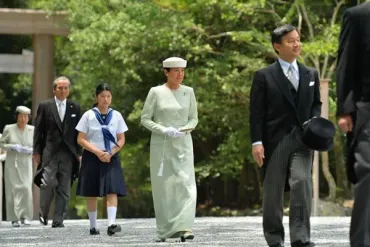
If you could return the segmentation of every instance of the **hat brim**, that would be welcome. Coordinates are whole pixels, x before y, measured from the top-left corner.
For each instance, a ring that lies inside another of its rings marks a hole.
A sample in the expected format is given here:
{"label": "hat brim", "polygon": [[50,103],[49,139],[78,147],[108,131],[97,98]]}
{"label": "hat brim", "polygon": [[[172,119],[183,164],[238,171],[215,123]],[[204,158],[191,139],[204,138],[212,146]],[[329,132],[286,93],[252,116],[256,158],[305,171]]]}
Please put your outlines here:
{"label": "hat brim", "polygon": [[324,147],[312,147],[311,145],[311,147],[305,144],[307,147],[315,151],[323,152],[332,150],[334,146],[334,142],[333,139],[331,139],[328,145]]}

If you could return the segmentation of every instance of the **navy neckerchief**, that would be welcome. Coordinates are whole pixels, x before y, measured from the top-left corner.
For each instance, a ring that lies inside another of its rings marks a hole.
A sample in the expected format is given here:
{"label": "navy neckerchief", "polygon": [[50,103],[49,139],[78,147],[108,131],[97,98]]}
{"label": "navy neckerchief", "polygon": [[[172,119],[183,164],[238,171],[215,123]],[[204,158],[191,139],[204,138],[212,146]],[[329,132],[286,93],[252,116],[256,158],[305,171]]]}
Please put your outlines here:
{"label": "navy neckerchief", "polygon": [[94,111],[96,118],[101,125],[102,127],[102,131],[104,140],[104,144],[106,151],[108,151],[111,155],[111,149],[110,142],[113,142],[116,146],[120,147],[119,146],[116,142],[114,137],[110,131],[109,132],[108,126],[112,118],[113,114],[113,110],[110,108],[109,107],[108,112],[106,118],[103,120],[97,108],[96,107],[92,109]]}

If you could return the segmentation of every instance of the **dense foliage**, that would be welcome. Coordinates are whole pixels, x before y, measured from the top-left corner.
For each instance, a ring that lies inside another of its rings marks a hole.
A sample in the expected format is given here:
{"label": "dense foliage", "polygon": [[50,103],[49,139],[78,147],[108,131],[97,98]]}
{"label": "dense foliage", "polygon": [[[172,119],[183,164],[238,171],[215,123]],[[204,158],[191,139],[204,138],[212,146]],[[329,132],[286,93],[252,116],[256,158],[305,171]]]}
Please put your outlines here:
{"label": "dense foliage", "polygon": [[[149,171],[149,141],[150,133],[140,126],[140,113],[149,88],[165,82],[160,63],[169,56],[179,56],[189,60],[184,83],[194,88],[198,102],[199,124],[193,133],[198,191],[198,214],[203,215],[218,211],[209,209],[216,206],[234,209],[252,209],[258,207],[261,199],[261,182],[258,167],[252,160],[249,130],[249,91],[254,72],[275,60],[276,56],[270,44],[270,33],[276,26],[291,22],[301,30],[304,51],[300,61],[319,69],[322,78],[332,79],[336,53],[341,13],[347,5],[345,1],[313,0],[280,1],[276,0],[175,0],[113,0],[109,1],[93,0],[33,0],[29,7],[49,10],[51,14],[55,11],[63,10],[68,12],[71,32],[67,38],[58,37],[56,41],[56,56],[57,74],[70,77],[73,84],[71,97],[79,102],[85,110],[92,106],[95,86],[102,81],[108,82],[114,90],[113,107],[122,113],[128,125],[127,142],[120,154],[130,195],[120,202],[120,215],[126,217],[153,216]],[[19,76],[14,91],[18,92],[31,84],[31,77]],[[71,205],[81,215],[85,214],[84,199],[73,197]],[[343,155],[337,157],[330,153],[332,171]],[[325,196],[328,189],[323,180],[321,191]],[[331,102],[335,102],[335,92],[330,90]],[[238,214],[233,211],[222,211],[227,214]]]}

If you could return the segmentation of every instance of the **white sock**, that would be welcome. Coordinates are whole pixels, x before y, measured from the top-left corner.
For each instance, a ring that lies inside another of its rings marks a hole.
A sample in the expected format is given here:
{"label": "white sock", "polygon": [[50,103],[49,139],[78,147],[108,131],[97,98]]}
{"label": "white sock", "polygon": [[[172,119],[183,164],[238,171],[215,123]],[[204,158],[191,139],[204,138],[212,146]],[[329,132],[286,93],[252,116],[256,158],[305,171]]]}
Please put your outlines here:
{"label": "white sock", "polygon": [[94,212],[88,212],[88,216],[90,221],[90,229],[95,228],[97,228],[96,222],[97,218],[97,211],[92,211]]}
{"label": "white sock", "polygon": [[117,207],[109,206],[111,207],[107,207],[108,222],[108,226],[113,225],[111,224],[115,224],[116,217]]}

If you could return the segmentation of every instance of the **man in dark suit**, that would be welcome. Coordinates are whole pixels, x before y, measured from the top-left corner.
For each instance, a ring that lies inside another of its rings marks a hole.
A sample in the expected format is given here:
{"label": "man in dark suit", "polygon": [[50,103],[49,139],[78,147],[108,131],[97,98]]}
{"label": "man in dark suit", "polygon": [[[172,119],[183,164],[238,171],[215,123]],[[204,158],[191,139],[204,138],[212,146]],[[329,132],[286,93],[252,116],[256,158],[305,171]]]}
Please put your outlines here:
{"label": "man in dark suit", "polygon": [[[347,164],[347,168],[349,180],[355,184],[354,205],[352,213],[350,232],[350,239],[351,247],[370,247],[370,156],[369,152],[370,148],[370,1],[351,8],[347,9],[344,13],[338,52],[337,77],[337,115],[339,116],[338,125],[345,133],[353,132],[352,141],[349,150]],[[353,121],[354,112],[356,115],[356,121]],[[347,102],[352,100],[352,104]]]}
{"label": "man in dark suit", "polygon": [[34,140],[34,160],[39,166],[34,182],[40,186],[40,210],[39,219],[42,224],[48,225],[48,216],[51,204],[55,193],[55,209],[52,226],[53,228],[60,227],[64,227],[63,221],[68,209],[68,201],[70,197],[70,191],[71,181],[78,168],[81,155],[81,149],[77,143],[77,132],[75,128],[80,118],[80,106],[77,104],[67,99],[70,91],[70,82],[68,78],[63,76],[56,79],[53,83],[53,90],[55,97],[39,104],[35,121]]}
{"label": "man in dark suit", "polygon": [[312,193],[312,171],[313,151],[309,149],[302,143],[301,134],[301,125],[311,118],[321,116],[321,106],[318,74],[316,70],[305,66],[296,61],[301,49],[300,36],[295,27],[291,25],[285,25],[273,30],[271,37],[272,44],[279,57],[275,63],[256,72],[254,78],[250,94],[250,128],[253,157],[262,168],[264,172],[263,197],[263,226],[265,238],[269,246],[284,246],[284,228],[282,223],[284,188],[287,180],[290,187],[290,213],[289,220],[291,247],[310,247],[315,245],[310,239],[310,220]]}

